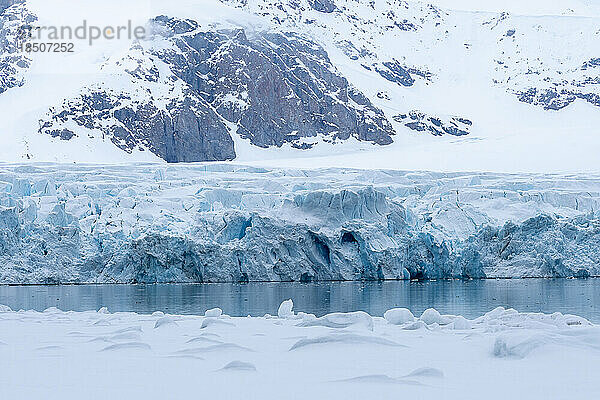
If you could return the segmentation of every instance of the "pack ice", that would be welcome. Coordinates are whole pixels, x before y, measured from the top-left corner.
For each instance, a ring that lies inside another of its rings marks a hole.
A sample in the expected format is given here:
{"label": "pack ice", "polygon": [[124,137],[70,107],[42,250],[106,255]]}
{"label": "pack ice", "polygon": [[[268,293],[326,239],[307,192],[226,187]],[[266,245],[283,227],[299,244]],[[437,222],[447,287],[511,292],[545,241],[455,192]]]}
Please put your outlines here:
{"label": "pack ice", "polygon": [[36,165],[3,165],[0,170],[0,283],[160,282],[208,282],[281,281],[411,279],[498,277],[582,277],[600,274],[600,224],[598,218],[600,178],[592,176],[561,176],[415,172],[337,169],[300,170],[286,169],[267,169],[226,164],[140,164],[111,166],[42,164]]}

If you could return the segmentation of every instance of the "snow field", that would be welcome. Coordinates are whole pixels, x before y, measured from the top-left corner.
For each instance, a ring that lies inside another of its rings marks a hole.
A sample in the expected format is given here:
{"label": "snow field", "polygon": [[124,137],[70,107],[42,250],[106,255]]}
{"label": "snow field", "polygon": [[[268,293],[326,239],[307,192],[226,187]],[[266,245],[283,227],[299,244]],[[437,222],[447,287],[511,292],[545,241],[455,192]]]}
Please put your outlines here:
{"label": "snow field", "polygon": [[600,329],[582,318],[557,313],[552,315],[523,313],[500,307],[470,322],[461,316],[441,315],[434,310],[428,310],[415,320],[390,320],[391,315],[408,315],[407,311],[389,310],[385,319],[360,312],[331,314],[320,317],[292,311],[293,303],[289,300],[280,307],[283,317],[234,317],[209,311],[210,316],[168,315],[161,312],[145,315],[130,313],[111,313],[104,309],[87,312],[64,312],[52,307],[43,312],[11,310],[0,306],[0,394],[1,398],[101,399],[110,397],[156,399],[188,397],[194,395],[217,398],[283,399],[316,398],[345,399],[392,399],[401,396],[424,399],[463,399],[467,398],[592,399],[600,394],[596,365],[600,359]]}

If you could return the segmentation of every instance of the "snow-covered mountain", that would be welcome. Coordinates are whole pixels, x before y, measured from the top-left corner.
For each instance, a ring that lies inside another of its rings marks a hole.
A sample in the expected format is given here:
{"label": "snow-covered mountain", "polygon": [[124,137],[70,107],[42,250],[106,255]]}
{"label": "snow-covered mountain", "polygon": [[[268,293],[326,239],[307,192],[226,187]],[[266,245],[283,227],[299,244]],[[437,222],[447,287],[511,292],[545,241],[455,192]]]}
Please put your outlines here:
{"label": "snow-covered mountain", "polygon": [[[599,171],[594,159],[600,148],[598,129],[600,119],[600,7],[589,1],[549,2],[485,2],[436,0],[434,4],[389,0],[200,0],[106,2],[81,1],[4,0],[0,1],[0,156],[3,161],[213,161],[234,160],[243,163],[303,166],[339,166],[449,170]],[[23,53],[18,47],[21,26],[79,26],[83,21],[96,26],[142,25],[148,33],[143,40],[98,40],[90,46],[85,40],[74,40],[74,53]]]}

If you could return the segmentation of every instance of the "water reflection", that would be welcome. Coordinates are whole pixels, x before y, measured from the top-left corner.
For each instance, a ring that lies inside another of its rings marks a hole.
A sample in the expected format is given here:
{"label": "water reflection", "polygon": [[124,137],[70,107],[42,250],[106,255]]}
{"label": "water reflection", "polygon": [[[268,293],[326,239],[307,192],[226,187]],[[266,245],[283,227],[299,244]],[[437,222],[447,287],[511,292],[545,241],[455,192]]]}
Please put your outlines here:
{"label": "water reflection", "polygon": [[459,314],[469,317],[476,317],[499,305],[523,311],[549,313],[558,311],[580,315],[600,323],[600,279],[573,280],[559,279],[528,279],[517,280],[434,281],[430,282],[332,282],[303,284],[297,283],[203,284],[48,286],[0,286],[0,304],[5,304],[14,309],[34,309],[40,311],[52,306],[65,310],[83,311],[97,309],[105,305],[111,311],[130,311],[149,313],[158,310],[172,313],[189,314],[200,314],[209,308],[220,306],[225,313],[235,316],[275,314],[281,301],[292,297],[296,310],[322,315],[330,312],[364,310],[373,315],[382,315],[387,309],[395,307],[407,307],[417,314],[430,307],[435,307],[443,313]]}

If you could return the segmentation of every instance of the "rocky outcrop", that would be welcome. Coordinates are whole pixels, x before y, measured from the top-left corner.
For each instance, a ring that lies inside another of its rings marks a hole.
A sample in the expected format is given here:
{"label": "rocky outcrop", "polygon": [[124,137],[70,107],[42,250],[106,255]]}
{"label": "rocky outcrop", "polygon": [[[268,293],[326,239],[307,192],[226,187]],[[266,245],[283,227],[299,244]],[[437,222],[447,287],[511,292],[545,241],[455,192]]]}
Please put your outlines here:
{"label": "rocky outcrop", "polygon": [[0,0],[0,94],[12,88],[24,85],[24,71],[30,67],[31,60],[20,52],[20,45],[25,37],[26,27],[37,19],[34,15],[29,12],[25,5],[23,0]]}
{"label": "rocky outcrop", "polygon": [[309,0],[309,3],[311,7],[317,11],[325,13],[331,13],[336,10],[336,6],[334,2],[334,0]]}
{"label": "rocky outcrop", "polygon": [[404,125],[412,130],[420,132],[428,132],[435,136],[441,136],[445,134],[456,136],[461,136],[468,135],[472,126],[472,121],[462,117],[453,116],[442,119],[442,118],[435,116],[429,116],[422,112],[415,110],[413,110],[408,113],[395,115],[393,118],[396,122],[403,123]]}
{"label": "rocky outcrop", "polygon": [[[226,126],[215,112],[204,102],[189,91],[185,91],[183,97],[170,100],[162,110],[152,101],[141,100],[132,102],[132,96],[124,93],[113,94],[109,89],[92,91],[63,105],[63,110],[52,115],[51,119],[41,123],[40,132],[68,141],[77,134],[61,125],[73,120],[86,129],[101,129],[116,146],[127,152],[137,149],[151,151],[168,162],[185,162],[230,160],[235,157],[233,141]],[[107,118],[113,124],[106,124]]]}
{"label": "rocky outcrop", "polygon": [[[289,145],[306,150],[321,141],[334,143],[353,138],[382,145],[391,144],[394,130],[383,113],[336,71],[324,50],[313,42],[293,33],[258,33],[249,39],[243,30],[202,30],[196,22],[161,16],[153,20],[153,37],[133,47],[128,56],[109,65],[126,81],[123,89],[101,85],[86,88],[78,98],[68,99],[60,106],[51,108],[46,117],[40,121],[40,132],[67,140],[78,134],[68,127],[70,121],[90,130],[99,130],[120,148],[128,152],[147,149],[169,162],[229,160],[235,157],[231,135],[236,134],[261,147]],[[155,42],[168,40],[171,46],[154,46]]]}
{"label": "rocky outcrop", "polygon": [[388,144],[392,142],[393,129],[381,111],[372,106],[369,100],[354,89],[343,76],[336,73],[325,51],[313,42],[295,34],[263,33],[249,40],[243,30],[211,32],[198,32],[196,23],[187,20],[185,27],[176,19],[161,17],[156,19],[156,24],[164,29],[163,35],[172,35],[178,50],[160,52],[159,56],[170,65],[176,75],[198,91],[203,98],[225,119],[237,125],[237,132],[258,147],[279,146],[287,142],[300,147],[305,143],[302,139],[322,137],[326,141],[346,140],[350,137],[380,144]]}
{"label": "rocky outcrop", "polygon": [[[546,110],[551,110],[558,111],[568,106],[579,98],[593,105],[600,107],[600,95],[593,93],[587,93],[575,90],[561,89],[558,90],[554,88],[551,89],[539,90],[535,88],[531,88],[526,91],[518,93],[518,97],[521,102],[527,103],[543,107]],[[596,82],[588,82],[591,84],[596,84],[600,85],[600,78],[596,78]]]}
{"label": "rocky outcrop", "polygon": [[23,2],[22,1],[16,0],[0,0],[0,13],[3,13],[6,9],[19,2]]}

